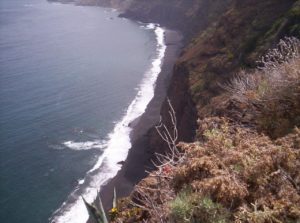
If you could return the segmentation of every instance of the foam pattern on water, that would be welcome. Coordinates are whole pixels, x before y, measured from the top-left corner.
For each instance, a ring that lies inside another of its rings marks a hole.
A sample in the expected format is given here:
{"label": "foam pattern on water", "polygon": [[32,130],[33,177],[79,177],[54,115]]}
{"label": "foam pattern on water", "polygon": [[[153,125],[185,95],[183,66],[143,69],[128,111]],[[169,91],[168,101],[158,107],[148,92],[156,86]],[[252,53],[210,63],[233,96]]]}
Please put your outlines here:
{"label": "foam pattern on water", "polygon": [[82,150],[97,149],[101,149],[106,147],[106,143],[98,140],[94,140],[96,141],[77,142],[71,141],[67,141],[63,143],[64,146],[72,150]]}

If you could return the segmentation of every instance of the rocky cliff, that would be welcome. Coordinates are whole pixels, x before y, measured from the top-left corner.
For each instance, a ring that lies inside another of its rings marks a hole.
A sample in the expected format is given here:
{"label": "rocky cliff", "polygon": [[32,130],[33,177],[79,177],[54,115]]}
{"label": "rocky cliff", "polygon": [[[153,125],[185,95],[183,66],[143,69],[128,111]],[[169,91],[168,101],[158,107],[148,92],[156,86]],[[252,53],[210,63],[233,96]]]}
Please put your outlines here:
{"label": "rocky cliff", "polygon": [[[128,8],[120,15],[128,18],[145,22],[157,23],[168,28],[178,30],[183,33],[185,44],[189,43],[191,38],[198,35],[204,30],[218,20],[219,16],[224,13],[232,1],[230,0],[225,1],[185,0],[162,1],[158,0],[152,1],[139,0],[133,0]],[[177,63],[174,68],[173,73],[167,94],[176,112],[177,123],[177,127],[179,131],[179,140],[182,141],[191,142],[194,138],[196,126],[197,112],[195,108],[195,104],[191,96],[189,82],[189,70],[182,63]],[[161,140],[157,133],[155,128],[149,129],[149,142],[150,150],[158,152],[162,152],[167,149],[166,143]],[[161,116],[167,126],[171,126],[171,121],[169,117],[169,108],[166,100],[161,109]]]}
{"label": "rocky cliff", "polygon": [[[186,45],[174,68],[173,76],[167,93],[176,112],[178,129],[180,134],[179,140],[195,142],[180,144],[176,147],[171,147],[169,153],[153,172],[136,186],[130,197],[119,201],[118,209],[112,217],[112,222],[209,222],[261,223],[266,222],[300,222],[300,216],[300,136],[298,127],[300,126],[300,104],[299,79],[300,61],[299,57],[300,43],[297,39],[284,37],[300,37],[300,0],[265,0],[223,1],[220,9],[217,1],[132,1],[136,3],[122,15],[143,21],[156,22],[182,31],[186,38]],[[167,150],[153,129],[149,142],[156,151],[163,152]],[[170,108],[166,101],[161,110],[162,117],[168,126],[172,126],[172,122],[168,120]]]}
{"label": "rocky cliff", "polygon": [[[220,84],[224,83],[230,79],[233,75],[241,69],[250,69],[256,66],[256,61],[270,48],[275,46],[282,37],[287,36],[296,36],[300,38],[299,1],[289,0],[285,1],[275,0],[260,1],[256,0],[234,1],[192,1],[182,1],[178,0],[171,3],[164,1],[137,1],[124,15],[139,19],[143,21],[149,21],[159,22],[164,25],[176,28],[182,31],[186,36],[188,42],[187,46],[183,51],[174,69],[174,74],[169,88],[168,95],[173,103],[178,116],[179,130],[182,130],[182,139],[187,140],[191,140],[192,134],[186,129],[193,129],[194,123],[192,119],[205,116],[207,111],[204,105],[209,105],[211,99],[223,92]],[[162,109],[162,114],[167,114],[167,109],[164,105]],[[194,115],[196,110],[199,115]],[[211,113],[215,111],[208,110]]]}
{"label": "rocky cliff", "polygon": [[[234,1],[204,1],[194,0],[186,1],[182,0],[164,1],[151,1],[135,0],[131,5],[122,15],[146,22],[157,22],[165,26],[181,30],[186,38],[186,46],[176,64],[168,92],[168,96],[172,102],[177,115],[178,127],[180,135],[179,139],[185,141],[193,140],[197,119],[219,112],[211,104],[212,99],[224,92],[220,85],[226,82],[241,69],[251,69],[256,66],[256,60],[270,48],[276,45],[283,36],[300,36],[299,1],[289,0],[284,1],[276,0],[270,0],[260,1],[256,0]],[[153,129],[150,143],[153,149],[165,147]],[[164,103],[161,114],[164,119],[168,121],[168,105]]]}

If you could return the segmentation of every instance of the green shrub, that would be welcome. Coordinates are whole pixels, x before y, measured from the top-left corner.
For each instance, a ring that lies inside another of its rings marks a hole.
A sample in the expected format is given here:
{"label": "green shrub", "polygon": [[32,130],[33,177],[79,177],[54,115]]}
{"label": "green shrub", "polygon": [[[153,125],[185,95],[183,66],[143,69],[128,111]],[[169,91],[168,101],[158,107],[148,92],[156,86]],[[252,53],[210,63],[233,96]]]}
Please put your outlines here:
{"label": "green shrub", "polygon": [[184,191],[180,193],[179,193],[177,197],[172,201],[169,204],[171,212],[170,216],[172,220],[173,218],[175,222],[190,222],[189,220],[193,211],[194,207],[193,202],[193,197],[192,197],[190,192]]}
{"label": "green shrub", "polygon": [[228,222],[229,217],[229,213],[221,204],[213,202],[210,198],[206,197],[202,197],[199,193],[194,193],[189,190],[185,189],[179,193],[175,199],[169,203],[170,211],[170,216],[171,222],[181,223],[185,222],[196,223],[224,223]]}
{"label": "green shrub", "polygon": [[221,204],[213,202],[210,198],[206,197],[204,197],[196,207],[193,214],[193,221],[191,222],[198,223],[224,223],[229,222],[229,215],[230,217],[228,210],[224,208]]}

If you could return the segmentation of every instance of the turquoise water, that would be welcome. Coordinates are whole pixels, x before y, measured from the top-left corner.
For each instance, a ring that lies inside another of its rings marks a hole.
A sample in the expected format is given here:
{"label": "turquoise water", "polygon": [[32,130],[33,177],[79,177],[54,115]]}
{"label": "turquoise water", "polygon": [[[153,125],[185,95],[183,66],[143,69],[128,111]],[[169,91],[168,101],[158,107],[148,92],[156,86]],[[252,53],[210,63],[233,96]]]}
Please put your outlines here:
{"label": "turquoise water", "polygon": [[[91,178],[97,174],[92,171],[107,148],[117,123],[122,120],[139,91],[142,83],[157,58],[157,37],[152,27],[145,28],[134,22],[117,17],[117,12],[97,7],[83,7],[65,4],[51,3],[41,0],[0,0],[0,207],[0,223],[35,223],[48,222],[52,215],[52,222],[58,222],[56,215],[64,215],[63,203],[70,205],[76,199],[74,191],[81,193],[91,180],[87,179],[88,171]],[[101,164],[96,170],[101,173]],[[126,157],[118,157],[122,160]]]}

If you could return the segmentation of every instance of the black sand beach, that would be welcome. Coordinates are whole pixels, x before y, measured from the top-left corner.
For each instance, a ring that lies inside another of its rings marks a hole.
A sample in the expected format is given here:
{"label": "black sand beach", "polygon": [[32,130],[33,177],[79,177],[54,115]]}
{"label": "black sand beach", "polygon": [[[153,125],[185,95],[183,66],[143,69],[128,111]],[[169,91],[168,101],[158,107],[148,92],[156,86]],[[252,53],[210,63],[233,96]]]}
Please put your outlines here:
{"label": "black sand beach", "polygon": [[153,151],[150,151],[148,146],[149,138],[147,134],[148,130],[156,124],[159,120],[161,106],[166,96],[168,86],[172,73],[174,64],[180,53],[182,46],[182,35],[178,32],[169,30],[165,30],[165,40],[167,47],[163,63],[162,70],[157,80],[153,99],[149,103],[145,112],[142,116],[132,123],[133,130],[131,136],[132,147],[129,152],[128,156],[117,175],[101,188],[100,195],[105,209],[109,209],[112,205],[113,193],[113,189],[116,188],[118,198],[128,196],[136,184],[148,174],[144,171],[153,168],[150,158],[153,156]]}

